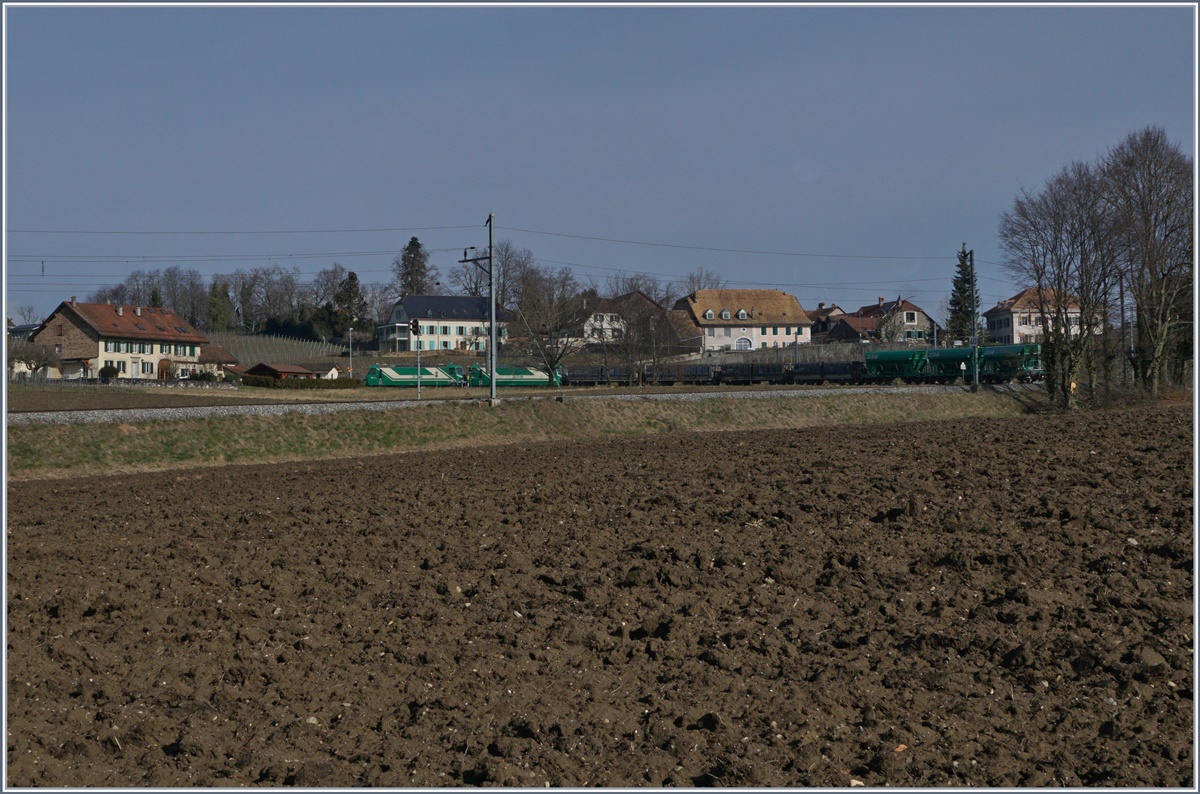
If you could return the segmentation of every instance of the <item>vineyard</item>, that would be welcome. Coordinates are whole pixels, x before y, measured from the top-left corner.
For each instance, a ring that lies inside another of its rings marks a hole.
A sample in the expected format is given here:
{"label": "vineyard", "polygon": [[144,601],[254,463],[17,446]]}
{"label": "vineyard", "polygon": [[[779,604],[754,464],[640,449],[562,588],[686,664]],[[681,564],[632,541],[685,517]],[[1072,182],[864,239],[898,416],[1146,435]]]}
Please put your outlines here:
{"label": "vineyard", "polygon": [[345,345],[289,337],[252,335],[223,332],[208,332],[209,341],[222,347],[235,357],[241,366],[252,366],[259,363],[286,363],[308,365],[341,363],[349,350]]}

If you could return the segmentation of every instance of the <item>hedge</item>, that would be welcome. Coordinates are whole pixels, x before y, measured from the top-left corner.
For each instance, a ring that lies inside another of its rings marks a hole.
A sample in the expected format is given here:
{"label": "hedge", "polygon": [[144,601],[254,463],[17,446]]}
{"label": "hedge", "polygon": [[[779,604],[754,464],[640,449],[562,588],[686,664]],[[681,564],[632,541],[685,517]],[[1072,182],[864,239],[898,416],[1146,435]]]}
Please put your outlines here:
{"label": "hedge", "polygon": [[364,385],[363,379],[349,378],[340,378],[332,380],[314,378],[310,379],[302,378],[292,378],[278,379],[268,376],[260,376],[244,375],[241,381],[242,385],[247,386],[266,388],[305,389],[350,389],[360,387]]}

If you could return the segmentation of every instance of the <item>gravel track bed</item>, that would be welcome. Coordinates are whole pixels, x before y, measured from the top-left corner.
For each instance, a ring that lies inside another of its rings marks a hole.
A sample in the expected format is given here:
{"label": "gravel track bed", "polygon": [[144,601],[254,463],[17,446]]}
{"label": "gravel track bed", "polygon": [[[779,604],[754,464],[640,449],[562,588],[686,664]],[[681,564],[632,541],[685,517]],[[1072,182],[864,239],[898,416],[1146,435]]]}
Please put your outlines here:
{"label": "gravel track bed", "polygon": [[[170,408],[157,408],[11,413],[7,415],[7,425],[41,424],[82,424],[116,422],[171,421],[245,415],[271,416],[296,413],[313,415],[360,410],[384,411],[463,401],[441,398],[422,400],[405,400],[366,402],[201,406]],[[945,393],[969,391],[969,387],[952,385],[869,386],[814,388],[787,390],[696,392],[673,394],[576,394],[552,396],[545,395],[505,396],[502,401],[560,399],[564,401],[603,399],[608,400],[647,400],[692,401],[717,398],[740,399],[774,399],[784,397],[817,397],[843,394],[870,394]],[[983,386],[986,391],[1027,391],[1042,388],[1037,384],[1014,384],[1001,386]]]}

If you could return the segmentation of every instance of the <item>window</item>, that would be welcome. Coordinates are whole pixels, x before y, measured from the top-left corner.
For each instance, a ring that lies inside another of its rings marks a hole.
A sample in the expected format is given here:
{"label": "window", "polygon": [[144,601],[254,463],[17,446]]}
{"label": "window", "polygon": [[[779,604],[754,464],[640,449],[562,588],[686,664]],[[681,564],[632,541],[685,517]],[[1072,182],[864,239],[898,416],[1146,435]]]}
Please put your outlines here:
{"label": "window", "polygon": [[463,326],[458,326],[457,329],[457,335],[460,336],[465,336],[465,327]]}
{"label": "window", "polygon": [[153,374],[154,367],[152,362],[142,362],[142,374]]}
{"label": "window", "polygon": [[127,369],[127,362],[122,360],[117,362],[118,370],[122,374],[126,373]]}
{"label": "window", "polygon": [[60,344],[56,344],[55,347],[55,354],[57,355],[61,355],[62,353],[62,345]]}
{"label": "window", "polygon": [[58,324],[57,327],[57,336],[61,336],[60,337],[64,335],[63,326],[62,324]]}
{"label": "window", "polygon": [[709,309],[704,314],[704,318],[708,320],[712,320],[716,318],[713,310]]}
{"label": "window", "polygon": [[190,356],[195,356],[196,354],[196,350],[195,345],[192,345],[188,346],[189,351],[188,354]]}
{"label": "window", "polygon": [[752,349],[752,344],[751,340],[745,337],[739,337],[735,344],[735,349],[744,351]]}
{"label": "window", "polygon": [[441,329],[441,334],[444,335],[449,335],[450,333],[450,327],[448,326],[442,326]]}
{"label": "window", "polygon": [[776,335],[776,337],[779,333],[779,328],[777,327],[772,327],[772,335]]}
{"label": "window", "polygon": [[731,316],[729,310],[723,310],[721,313],[721,318],[725,320],[729,320]]}
{"label": "window", "polygon": [[722,329],[724,330],[724,336],[726,337],[730,337],[731,335],[731,328],[726,327],[726,328]]}
{"label": "window", "polygon": [[767,348],[767,343],[766,341],[762,341],[760,345],[760,347],[764,349]]}
{"label": "window", "polygon": [[761,327],[761,333],[762,335],[766,335],[768,330],[766,326],[762,326],[764,327]]}
{"label": "window", "polygon": [[915,324],[917,320],[917,313],[914,311],[905,311],[905,324]]}
{"label": "window", "polygon": [[114,366],[112,360],[104,360],[104,362],[103,366],[106,367],[110,367]]}
{"label": "window", "polygon": [[440,344],[442,344],[442,349],[445,350],[449,350],[452,344],[448,341],[444,341]]}
{"label": "window", "polygon": [[737,314],[738,319],[743,320],[747,319],[748,316],[746,310],[739,310]]}
{"label": "window", "polygon": [[715,337],[715,329],[711,327],[707,329],[707,336],[711,337]]}
{"label": "window", "polygon": [[788,336],[792,335],[792,330],[790,326],[786,326],[784,330],[785,335],[789,335]]}
{"label": "window", "polygon": [[112,352],[111,347],[111,342],[106,340],[104,343],[104,352]]}

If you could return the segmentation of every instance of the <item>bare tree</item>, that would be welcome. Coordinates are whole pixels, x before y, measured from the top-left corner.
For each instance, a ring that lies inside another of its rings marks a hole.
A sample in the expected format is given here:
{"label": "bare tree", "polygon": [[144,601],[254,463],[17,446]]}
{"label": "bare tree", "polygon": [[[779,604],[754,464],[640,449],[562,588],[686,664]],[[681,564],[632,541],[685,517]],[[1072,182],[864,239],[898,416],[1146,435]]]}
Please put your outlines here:
{"label": "bare tree", "polygon": [[1122,255],[1122,275],[1134,301],[1136,316],[1134,367],[1145,388],[1156,396],[1166,373],[1171,338],[1181,332],[1190,337],[1184,324],[1190,313],[1193,291],[1193,222],[1194,216],[1193,161],[1168,140],[1164,129],[1149,127],[1129,135],[1100,161],[1106,201],[1116,217]]}
{"label": "bare tree", "polygon": [[335,261],[331,266],[318,271],[308,286],[308,301],[312,307],[321,307],[327,304],[332,305],[339,286],[345,280],[347,273],[346,268]]}
{"label": "bare tree", "polygon": [[463,262],[453,267],[449,270],[447,278],[449,284],[457,294],[469,296],[481,297],[488,295],[488,275],[485,269],[486,263]]}
{"label": "bare tree", "polygon": [[881,342],[896,342],[903,338],[904,326],[903,300],[898,296],[896,300],[880,318],[876,327]]}
{"label": "bare tree", "polygon": [[61,366],[60,357],[45,344],[34,344],[27,340],[22,339],[11,341],[6,347],[6,362],[10,381],[17,363],[23,364],[34,376],[49,368]]}
{"label": "bare tree", "polygon": [[680,295],[687,295],[699,290],[724,289],[728,284],[718,273],[702,268],[697,268],[678,282],[678,290]]}
{"label": "bare tree", "polygon": [[1005,269],[1020,282],[1035,289],[1042,332],[1043,358],[1047,363],[1047,386],[1054,401],[1063,408],[1074,404],[1074,384],[1094,345],[1094,337],[1104,319],[1108,295],[1115,281],[1112,215],[1105,210],[1096,170],[1076,161],[1051,178],[1039,194],[1022,191],[1011,210],[1002,213],[999,234]]}
{"label": "bare tree", "polygon": [[514,307],[518,328],[528,340],[530,354],[549,374],[567,357],[583,345],[582,328],[587,310],[582,299],[580,286],[569,268],[553,269],[532,265],[524,268],[520,285],[520,302]]}
{"label": "bare tree", "polygon": [[20,317],[22,324],[29,324],[40,323],[42,319],[37,310],[33,305],[22,305],[18,310],[18,316]]}

